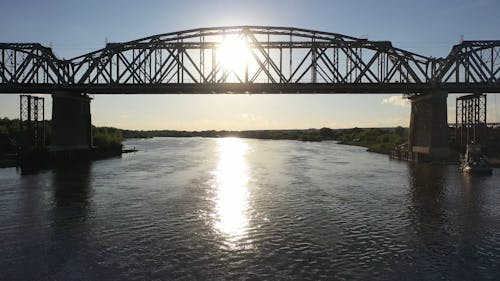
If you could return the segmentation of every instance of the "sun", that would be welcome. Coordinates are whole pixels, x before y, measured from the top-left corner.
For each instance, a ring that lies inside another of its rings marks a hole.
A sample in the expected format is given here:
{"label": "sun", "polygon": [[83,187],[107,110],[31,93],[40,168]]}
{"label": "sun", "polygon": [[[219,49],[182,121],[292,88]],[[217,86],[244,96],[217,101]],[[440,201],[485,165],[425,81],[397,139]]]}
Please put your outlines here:
{"label": "sun", "polygon": [[248,69],[248,66],[251,55],[250,50],[248,44],[246,40],[240,36],[226,36],[221,43],[217,50],[217,57],[224,71],[228,72],[228,74],[235,74],[241,79],[244,77],[245,73]]}

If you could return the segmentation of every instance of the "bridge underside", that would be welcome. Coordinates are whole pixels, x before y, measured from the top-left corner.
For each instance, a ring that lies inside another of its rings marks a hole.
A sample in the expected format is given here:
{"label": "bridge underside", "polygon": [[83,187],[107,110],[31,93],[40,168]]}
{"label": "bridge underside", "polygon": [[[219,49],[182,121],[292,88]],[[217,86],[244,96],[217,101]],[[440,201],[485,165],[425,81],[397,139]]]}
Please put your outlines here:
{"label": "bridge underside", "polygon": [[285,94],[341,94],[345,93],[356,94],[390,94],[413,93],[424,93],[435,91],[445,91],[451,93],[494,93],[499,91],[498,86],[493,86],[487,83],[480,83],[464,85],[453,83],[440,85],[395,83],[387,84],[372,83],[352,84],[301,83],[219,83],[215,84],[209,83],[198,84],[194,83],[182,83],[178,84],[145,84],[141,85],[119,84],[86,85],[80,86],[76,85],[68,86],[61,86],[49,84],[40,84],[32,85],[28,84],[16,85],[0,85],[0,93],[40,93],[63,92],[94,94],[209,94],[218,93],[225,94],[229,93],[242,94],[252,93],[259,94],[267,93],[272,94],[280,93]]}

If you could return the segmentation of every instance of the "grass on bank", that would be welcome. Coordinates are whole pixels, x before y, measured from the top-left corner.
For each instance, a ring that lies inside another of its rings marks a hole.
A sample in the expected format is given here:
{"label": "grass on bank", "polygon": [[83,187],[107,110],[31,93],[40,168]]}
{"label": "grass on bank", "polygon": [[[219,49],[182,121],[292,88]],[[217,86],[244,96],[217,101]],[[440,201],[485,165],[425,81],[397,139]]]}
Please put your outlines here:
{"label": "grass on bank", "polygon": [[124,139],[122,130],[116,128],[108,127],[98,127],[92,126],[93,145],[98,149],[111,152],[121,152],[123,147],[123,143]]}

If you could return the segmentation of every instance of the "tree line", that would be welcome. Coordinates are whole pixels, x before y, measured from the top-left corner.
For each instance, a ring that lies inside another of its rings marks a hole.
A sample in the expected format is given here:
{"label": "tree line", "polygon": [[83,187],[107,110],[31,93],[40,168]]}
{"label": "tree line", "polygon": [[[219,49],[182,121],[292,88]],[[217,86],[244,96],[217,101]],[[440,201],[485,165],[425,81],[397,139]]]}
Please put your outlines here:
{"label": "tree line", "polygon": [[[176,137],[234,137],[260,139],[281,140],[316,141],[334,140],[344,144],[363,146],[374,152],[389,153],[394,147],[407,141],[408,129],[403,127],[389,128],[367,128],[333,129],[329,128],[313,129],[271,130],[247,130],[243,131],[213,130],[196,131],[170,130],[127,130],[111,127],[100,127],[92,126],[93,142],[94,146],[103,149],[110,149],[114,150],[121,149],[123,140],[131,138]],[[18,139],[20,132],[19,119],[0,118],[0,153],[13,153],[17,151],[18,143]],[[51,127],[50,120],[46,122],[46,144],[50,145]]]}

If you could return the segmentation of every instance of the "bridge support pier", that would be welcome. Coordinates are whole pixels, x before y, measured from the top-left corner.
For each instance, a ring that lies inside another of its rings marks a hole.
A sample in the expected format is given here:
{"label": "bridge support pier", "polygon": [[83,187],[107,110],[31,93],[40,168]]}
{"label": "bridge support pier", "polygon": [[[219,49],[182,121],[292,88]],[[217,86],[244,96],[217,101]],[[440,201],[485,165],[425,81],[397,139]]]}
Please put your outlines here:
{"label": "bridge support pier", "polygon": [[450,159],[450,150],[448,142],[447,102],[448,93],[444,91],[431,91],[411,98],[411,111],[409,137],[408,145],[409,151],[413,153],[413,158],[419,161],[438,161]]}
{"label": "bridge support pier", "polygon": [[51,150],[56,151],[83,150],[90,150],[92,147],[92,134],[91,119],[90,104],[91,98],[85,94],[66,92],[52,93],[52,125]]}

